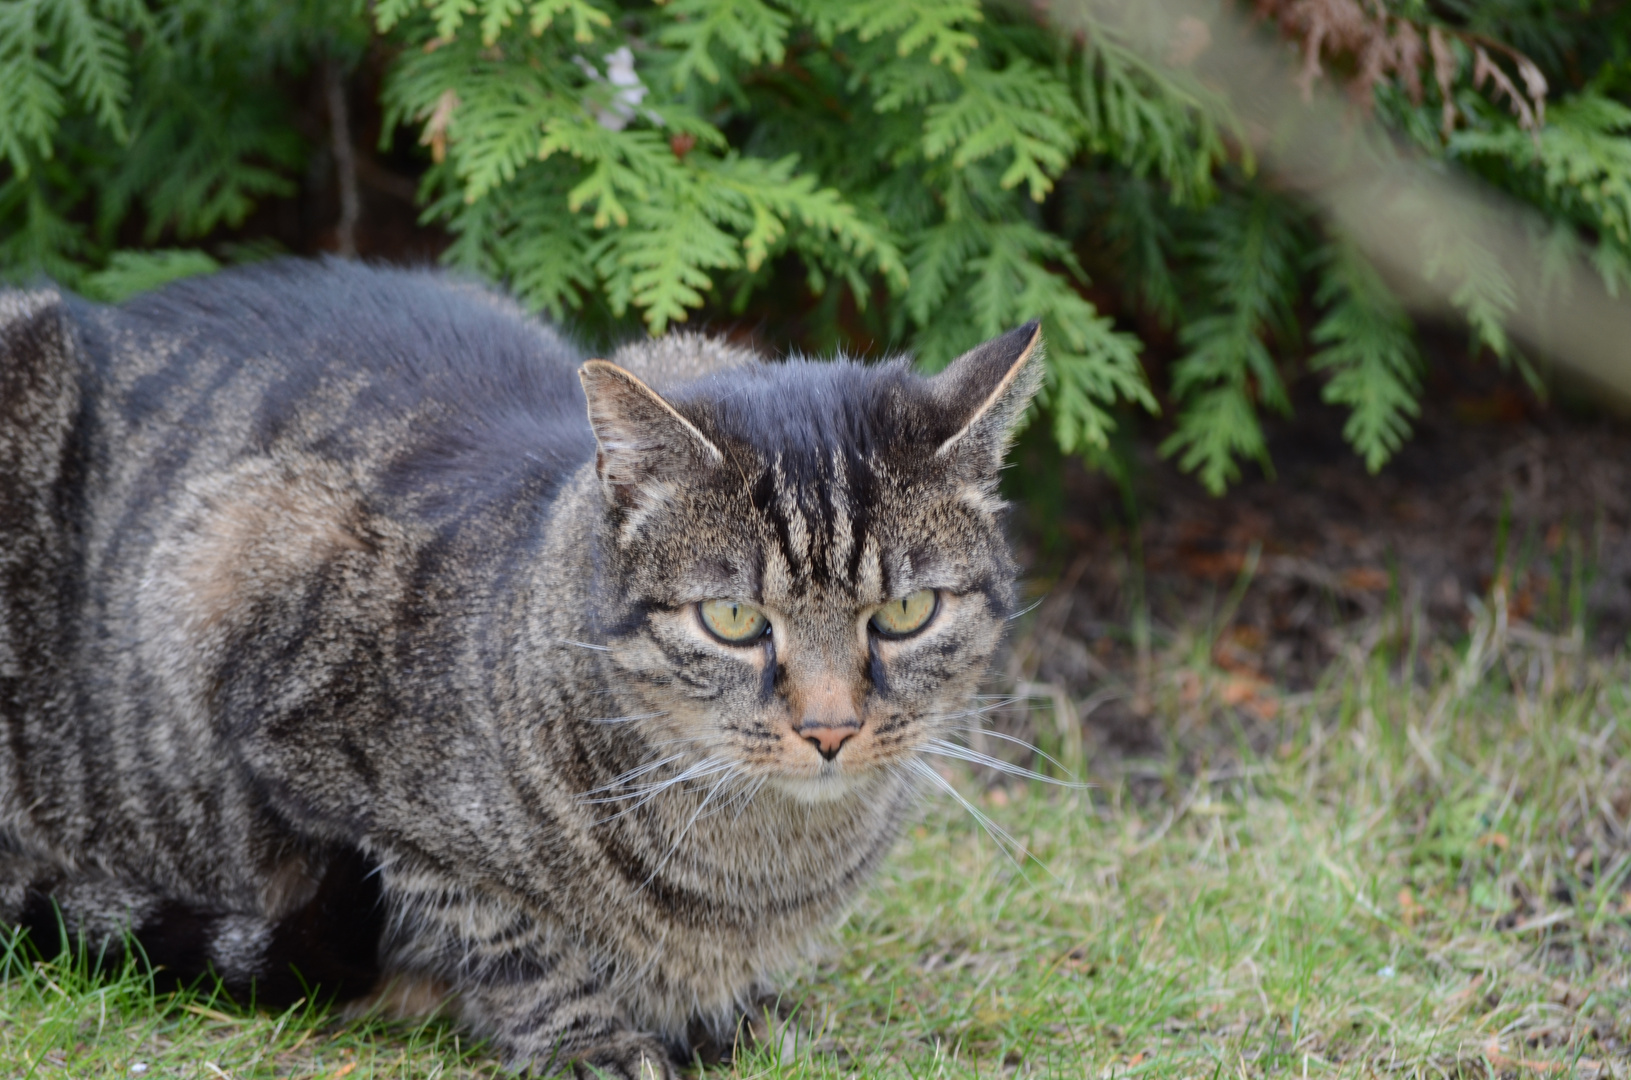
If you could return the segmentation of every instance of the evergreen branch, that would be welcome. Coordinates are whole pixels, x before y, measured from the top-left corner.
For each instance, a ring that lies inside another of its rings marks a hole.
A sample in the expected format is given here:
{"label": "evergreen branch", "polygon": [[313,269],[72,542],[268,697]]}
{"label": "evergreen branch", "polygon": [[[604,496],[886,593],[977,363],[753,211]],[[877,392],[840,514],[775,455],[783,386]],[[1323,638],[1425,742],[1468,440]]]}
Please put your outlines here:
{"label": "evergreen branch", "polygon": [[426,212],[447,217],[457,238],[445,257],[450,263],[491,279],[506,280],[512,292],[531,310],[546,309],[556,321],[564,318],[568,308],[578,309],[599,283],[589,253],[596,240],[585,218],[567,208],[565,196],[575,172],[548,162],[528,164],[517,176],[514,182],[474,203],[465,202],[452,176],[447,179],[448,192]]}
{"label": "evergreen branch", "polygon": [[734,53],[737,58],[750,65],[780,64],[785,56],[785,41],[793,20],[759,0],[671,0],[667,5],[668,19],[656,37],[661,44],[681,50],[671,70],[675,90],[681,90],[696,76],[710,83],[718,83],[722,74],[712,53],[716,44]]}
{"label": "evergreen branch", "polygon": [[1232,383],[1205,389],[1190,396],[1177,418],[1176,429],[1159,447],[1164,456],[1178,455],[1179,467],[1187,472],[1193,472],[1208,491],[1217,496],[1240,477],[1238,458],[1247,457],[1258,460],[1267,471],[1270,467],[1266,444],[1252,404],[1243,386]]}
{"label": "evergreen branch", "polygon": [[999,181],[1004,190],[1025,183],[1032,199],[1038,202],[1052,189],[1054,178],[1068,165],[1076,150],[1083,119],[1067,86],[1053,73],[1017,58],[1003,71],[972,70],[968,73],[963,93],[951,102],[928,106],[924,127],[923,154],[932,160],[950,153],[952,165],[960,169],[1000,151],[1011,153],[1012,162]]}
{"label": "evergreen branch", "polygon": [[732,155],[714,164],[704,166],[703,182],[715,192],[739,198],[752,215],[752,223],[742,242],[748,270],[756,270],[772,253],[786,232],[785,222],[795,219],[808,229],[830,236],[846,251],[872,259],[879,272],[901,289],[905,287],[907,278],[904,260],[891,239],[862,219],[856,209],[834,188],[818,188],[815,176],[795,173],[797,159],[790,156],[775,162]]}
{"label": "evergreen branch", "polygon": [[[1120,44],[1107,28],[1099,27],[1077,69],[1076,89],[1087,130],[1088,145],[1096,152],[1108,154],[1139,176],[1152,172],[1171,185],[1173,198],[1194,202],[1202,201],[1214,191],[1213,171],[1229,159],[1219,121],[1232,115],[1220,99],[1198,85],[1179,81],[1169,70],[1156,67],[1139,53]],[[1251,171],[1250,142],[1234,132],[1245,151],[1243,166]]]}
{"label": "evergreen branch", "polygon": [[886,33],[898,33],[895,52],[902,58],[927,46],[930,64],[943,64],[959,74],[967,68],[967,55],[978,47],[978,38],[961,26],[981,22],[983,17],[977,4],[963,0],[896,0],[891,3],[877,3],[857,6],[855,30],[863,42]]}
{"label": "evergreen branch", "polygon": [[380,34],[389,33],[400,22],[412,14],[422,6],[422,0],[374,0],[373,9],[374,26]]}
{"label": "evergreen branch", "polygon": [[525,9],[525,0],[485,0],[482,8],[480,26],[480,36],[484,45],[491,46],[496,43],[501,34],[513,24],[517,16],[521,15]]}
{"label": "evergreen branch", "polygon": [[0,5],[0,103],[0,152],[21,178],[29,175],[32,157],[50,158],[53,151],[52,139],[66,104],[58,87],[61,77],[40,54],[45,44],[39,23],[43,0],[18,0]]}
{"label": "evergreen branch", "polygon": [[1533,134],[1510,122],[1493,129],[1458,131],[1449,142],[1450,153],[1465,157],[1496,157],[1517,169],[1538,171],[1548,197],[1561,206],[1577,204],[1594,229],[1613,236],[1621,245],[1631,245],[1631,125],[1631,107],[1597,93],[1588,92],[1551,108],[1546,126]]}
{"label": "evergreen branch", "polygon": [[1176,325],[1181,313],[1178,278],[1168,260],[1176,242],[1171,216],[1157,203],[1155,187],[1143,176],[1133,175],[1124,177],[1106,177],[1111,190],[1106,204],[1095,216],[1102,221],[1104,237],[1115,254],[1115,262],[1135,289],[1138,302],[1164,326]]}
{"label": "evergreen branch", "polygon": [[682,163],[675,157],[665,140],[653,132],[638,129],[613,132],[581,114],[550,120],[538,149],[539,161],[562,152],[590,165],[590,173],[568,193],[568,208],[575,213],[586,206],[594,207],[594,227],[603,229],[613,222],[620,227],[629,225],[630,213],[624,197],[635,203],[645,202],[663,188],[678,191],[690,184]]}
{"label": "evergreen branch", "polygon": [[84,228],[58,212],[42,175],[44,169],[36,169],[26,174],[18,173],[0,183],[0,221],[7,222],[10,227],[0,231],[0,279],[16,284],[26,284],[42,274],[68,285],[76,284],[83,273],[79,261],[88,251]]}
{"label": "evergreen branch", "polygon": [[1263,335],[1273,332],[1288,338],[1296,331],[1290,304],[1297,294],[1296,272],[1299,248],[1296,219],[1289,206],[1259,190],[1249,200],[1221,202],[1201,216],[1205,236],[1196,248],[1203,285],[1213,302],[1210,313],[1191,319],[1178,335],[1187,352],[1172,368],[1172,394],[1185,403],[1177,418],[1177,430],[1161,445],[1163,455],[1181,451],[1180,468],[1199,471],[1201,482],[1216,494],[1240,475],[1232,456],[1247,453],[1269,468],[1264,440],[1253,407],[1253,399],[1286,413],[1290,410],[1289,397]]}
{"label": "evergreen branch", "polygon": [[1108,411],[1121,400],[1138,405],[1152,413],[1159,411],[1138,358],[1143,344],[1134,335],[1114,329],[1113,320],[1100,314],[1061,279],[1036,267],[1021,302],[1044,314],[1044,329],[1049,341],[1047,380],[1042,397],[1053,417],[1055,439],[1062,451],[1082,453],[1106,450],[1115,424]]}
{"label": "evergreen branch", "polygon": [[1035,305],[1042,301],[1054,307],[1063,297],[1055,286],[1064,287],[1064,282],[1037,264],[1043,258],[1063,261],[1074,269],[1074,258],[1068,247],[1061,239],[1025,221],[986,226],[981,231],[982,253],[967,263],[967,272],[971,278],[968,294],[975,326],[982,337],[991,337],[1014,325],[1038,314]]}
{"label": "evergreen branch", "polygon": [[81,289],[89,297],[111,303],[119,303],[133,296],[183,278],[212,273],[220,269],[220,264],[206,253],[195,249],[161,249],[148,251],[119,250],[112,254],[106,267],[85,277]]}
{"label": "evergreen branch", "polygon": [[246,218],[261,197],[290,194],[296,189],[286,173],[302,158],[301,139],[285,124],[278,100],[236,91],[223,72],[202,71],[155,56],[147,56],[134,86],[129,150],[102,189],[99,217],[117,221],[136,203],[146,210],[145,240],[152,244],[167,228],[183,239],[202,237],[220,226],[235,227]]}
{"label": "evergreen branch", "polygon": [[[1050,344],[1043,398],[1059,445],[1091,456],[1104,446],[1119,405],[1156,406],[1139,364],[1139,344],[1084,298],[1078,256],[1091,254],[1117,296],[1177,327],[1183,355],[1166,369],[1178,420],[1164,447],[1214,491],[1239,476],[1241,455],[1266,460],[1255,409],[1290,406],[1278,357],[1297,347],[1301,269],[1318,266],[1312,362],[1327,400],[1346,407],[1345,436],[1375,469],[1407,438],[1421,390],[1420,362],[1405,318],[1366,266],[1327,246],[1315,263],[1301,212],[1252,181],[1251,143],[1204,84],[1127,49],[1121,28],[1089,20],[1084,39],[1062,40],[1018,9],[986,12],[977,0],[679,0],[647,6],[600,0],[371,0],[371,6],[286,4],[269,20],[264,0],[4,0],[0,19],[0,275],[46,272],[95,292],[195,258],[163,253],[143,268],[110,248],[136,218],[149,240],[203,236],[242,221],[265,196],[290,191],[306,150],[276,88],[322,53],[359,48],[371,30],[394,35],[381,145],[410,124],[430,152],[423,216],[452,230],[448,262],[506,283],[528,307],[597,322],[636,313],[656,332],[707,303],[722,282],[736,311],[796,264],[819,301],[814,321],[833,321],[839,281],[861,305],[880,297],[879,325],[912,342],[929,369],[988,336],[1040,315]],[[1365,33],[1398,28],[1393,67],[1355,69],[1388,123],[1540,208],[1550,222],[1544,268],[1588,256],[1612,292],[1631,287],[1631,107],[1617,97],[1602,28],[1619,25],[1593,11],[1558,32],[1567,49],[1503,37],[1509,4],[1431,42],[1431,74],[1455,99],[1435,102],[1399,18],[1425,19],[1425,9],[1347,0],[1287,0],[1312,73],[1328,58],[1372,55],[1332,37],[1331,13],[1363,11]],[[1451,235],[1421,237],[1428,270],[1450,282],[1477,339],[1532,376],[1503,329],[1515,299],[1504,267]],[[1558,71],[1566,56],[1588,89],[1558,95]],[[617,64],[584,48],[598,36],[612,40]],[[1533,120],[1512,119],[1521,78]],[[1454,117],[1447,143],[1437,129],[1441,104]]]}
{"label": "evergreen branch", "polygon": [[920,327],[929,326],[965,276],[972,261],[986,245],[982,223],[965,218],[949,220],[923,230],[908,256],[907,265],[910,283],[905,299],[905,310]]}
{"label": "evergreen branch", "polygon": [[478,10],[477,0],[425,0],[425,5],[429,10],[435,26],[437,38],[443,41],[452,41],[465,18]]}
{"label": "evergreen branch", "polygon": [[631,304],[639,309],[652,334],[661,334],[671,322],[686,320],[689,309],[700,306],[713,283],[708,269],[733,269],[743,264],[739,241],[714,223],[694,188],[674,192],[661,204],[638,202],[632,207],[631,228],[612,230],[594,256],[597,271],[606,282],[613,310],[619,313]]}
{"label": "evergreen branch", "polygon": [[1422,238],[1425,276],[1430,280],[1448,277],[1454,284],[1450,301],[1464,314],[1476,342],[1488,348],[1505,364],[1514,359],[1515,351],[1505,328],[1506,318],[1517,307],[1516,287],[1495,253],[1474,243],[1461,233],[1446,228],[1427,231]]}
{"label": "evergreen branch", "polygon": [[1631,293],[1631,250],[1606,238],[1591,249],[1588,256],[1592,264],[1599,274],[1609,295],[1618,299],[1623,290]]}
{"label": "evergreen branch", "polygon": [[572,36],[574,41],[580,44],[587,44],[593,40],[597,30],[609,29],[612,25],[612,17],[586,0],[537,0],[529,10],[530,31],[535,36],[541,35],[551,24],[569,15],[572,21]]}
{"label": "evergreen branch", "polygon": [[[565,307],[581,308],[583,295],[592,291],[597,281],[589,254],[594,238],[583,226],[582,216],[564,211],[559,192],[544,188],[523,188],[511,199],[510,213],[513,223],[501,252],[511,285],[518,297],[531,309],[547,309],[557,322],[565,317]],[[536,250],[547,243],[546,251]]]}
{"label": "evergreen branch", "polygon": [[1031,318],[1041,317],[1049,347],[1043,400],[1052,413],[1055,438],[1067,453],[1106,448],[1114,423],[1107,410],[1120,400],[1132,401],[1154,412],[1156,405],[1138,360],[1139,339],[1118,330],[1074,289],[1067,278],[1042,266],[1043,260],[1057,261],[1074,270],[1074,258],[1064,241],[1025,222],[994,224],[963,218],[931,229],[911,256],[912,277],[905,304],[923,330],[916,341],[921,363],[933,371],[958,351]]}
{"label": "evergreen branch", "polygon": [[955,70],[933,64],[920,57],[907,57],[895,62],[869,67],[864,74],[873,91],[872,109],[880,113],[890,113],[953,99],[962,89],[963,85]]}
{"label": "evergreen branch", "polygon": [[129,65],[126,48],[118,28],[96,17],[84,0],[55,0],[49,9],[63,48],[63,77],[102,125],[122,141],[128,137],[123,114],[130,95]]}
{"label": "evergreen branch", "polygon": [[868,3],[855,3],[850,0],[807,0],[793,5],[816,29],[822,40],[830,43],[838,33],[854,33],[863,44],[888,35],[895,35],[895,56],[905,59],[927,46],[929,63],[960,74],[966,69],[968,56],[979,48],[979,38],[965,27],[983,22],[983,14],[976,0],[874,0]]}
{"label": "evergreen branch", "polygon": [[457,113],[447,129],[458,174],[464,182],[466,201],[476,201],[495,188],[512,180],[518,169],[531,160],[547,156],[544,147],[547,126],[580,113],[575,103],[556,94],[528,71],[505,64],[484,78],[464,80]]}
{"label": "evergreen branch", "polygon": [[1310,360],[1310,369],[1331,374],[1321,394],[1324,401],[1349,407],[1350,415],[1344,426],[1344,436],[1363,457],[1370,472],[1377,472],[1410,435],[1410,420],[1419,414],[1421,360],[1403,312],[1373,269],[1348,245],[1334,245],[1322,257],[1322,276],[1315,301],[1327,310],[1311,336],[1322,348]]}

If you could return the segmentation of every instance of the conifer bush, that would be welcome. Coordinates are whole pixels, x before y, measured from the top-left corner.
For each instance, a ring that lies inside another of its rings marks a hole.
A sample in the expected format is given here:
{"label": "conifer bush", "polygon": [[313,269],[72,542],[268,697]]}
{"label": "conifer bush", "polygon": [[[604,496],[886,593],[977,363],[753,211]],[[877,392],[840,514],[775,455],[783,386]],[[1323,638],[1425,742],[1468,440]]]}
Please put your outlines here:
{"label": "conifer bush", "polygon": [[[797,281],[828,323],[852,306],[877,340],[913,351],[932,370],[977,340],[1039,315],[1051,342],[1043,413],[1063,451],[1100,456],[1121,411],[1167,409],[1171,431],[1162,448],[1215,492],[1238,478],[1243,460],[1268,461],[1258,413],[1291,409],[1288,380],[1306,371],[1348,415],[1345,436],[1374,471],[1408,438],[1425,374],[1411,321],[1382,278],[1351,245],[1258,173],[1237,122],[1200,82],[1136,53],[1108,24],[1064,36],[1026,6],[961,0],[333,0],[7,0],[0,2],[0,273],[16,281],[44,274],[106,300],[261,251],[229,242],[257,204],[295,191],[313,154],[288,86],[321,64],[352,70],[369,50],[389,58],[381,93],[386,132],[411,134],[426,160],[419,191],[424,217],[452,233],[447,262],[504,283],[528,305],[561,320],[637,320],[657,334],[701,308],[747,314]],[[1283,34],[1301,54],[1303,86],[1331,80],[1415,149],[1454,163],[1541,210],[1558,249],[1587,253],[1612,291],[1631,287],[1631,111],[1625,50],[1631,11],[1592,0],[1257,0],[1261,32]],[[1500,266],[1464,261],[1435,268],[1453,277],[1474,345],[1522,372],[1530,369],[1503,327],[1513,287]],[[1172,336],[1176,358],[1155,366],[1133,326]]]}

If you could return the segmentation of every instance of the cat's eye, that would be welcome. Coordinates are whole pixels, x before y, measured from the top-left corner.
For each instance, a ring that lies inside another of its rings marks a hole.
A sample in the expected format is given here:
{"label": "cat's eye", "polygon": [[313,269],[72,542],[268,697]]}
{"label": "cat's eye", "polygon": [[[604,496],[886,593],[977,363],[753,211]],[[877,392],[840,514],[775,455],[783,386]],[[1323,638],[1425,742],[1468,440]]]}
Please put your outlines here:
{"label": "cat's eye", "polygon": [[903,637],[921,630],[931,619],[938,608],[938,594],[935,590],[923,589],[900,598],[890,600],[877,609],[871,619],[872,628],[884,637]]}
{"label": "cat's eye", "polygon": [[698,605],[699,617],[707,630],[722,641],[732,644],[748,644],[763,636],[770,627],[769,619],[762,610],[753,605],[738,600],[709,600]]}

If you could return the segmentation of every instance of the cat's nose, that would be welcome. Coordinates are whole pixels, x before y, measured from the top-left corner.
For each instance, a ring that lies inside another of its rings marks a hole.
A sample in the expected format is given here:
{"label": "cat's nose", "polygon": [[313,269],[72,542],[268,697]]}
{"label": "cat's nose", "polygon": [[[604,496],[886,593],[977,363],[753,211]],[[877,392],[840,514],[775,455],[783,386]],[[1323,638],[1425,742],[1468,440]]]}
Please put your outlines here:
{"label": "cat's nose", "polygon": [[811,745],[828,761],[834,760],[846,741],[859,732],[862,726],[855,693],[845,680],[829,670],[817,672],[800,680],[792,705],[797,722],[795,733]]}
{"label": "cat's nose", "polygon": [[836,726],[801,726],[798,730],[799,736],[815,747],[825,760],[831,761],[836,758],[844,743],[858,732],[860,726],[858,720]]}

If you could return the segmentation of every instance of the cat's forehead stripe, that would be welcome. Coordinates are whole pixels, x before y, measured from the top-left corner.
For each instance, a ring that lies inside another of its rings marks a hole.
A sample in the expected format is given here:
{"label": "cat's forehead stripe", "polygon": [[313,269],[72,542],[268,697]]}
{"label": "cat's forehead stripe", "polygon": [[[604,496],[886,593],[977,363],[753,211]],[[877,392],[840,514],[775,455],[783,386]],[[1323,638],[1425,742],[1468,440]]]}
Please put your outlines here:
{"label": "cat's forehead stripe", "polygon": [[[767,522],[775,548],[765,554],[781,563],[793,592],[802,593],[813,587],[836,586],[858,594],[875,592],[879,586],[878,555],[869,529],[872,516],[867,500],[873,495],[868,465],[835,449],[831,454],[815,460],[802,469],[791,468],[787,456],[778,454],[749,493],[751,502]],[[863,566],[870,549],[871,555],[866,582],[861,581]]]}
{"label": "cat's forehead stripe", "polygon": [[853,574],[846,574],[850,559],[850,554],[858,538],[851,533],[851,515],[848,485],[848,472],[843,454],[835,448],[830,456],[832,480],[826,489],[831,509],[829,531],[831,541],[828,546],[829,563],[828,567],[830,576],[841,578],[846,577],[853,578]]}

